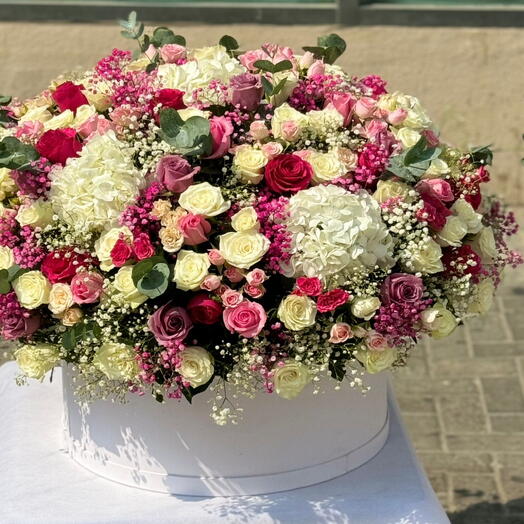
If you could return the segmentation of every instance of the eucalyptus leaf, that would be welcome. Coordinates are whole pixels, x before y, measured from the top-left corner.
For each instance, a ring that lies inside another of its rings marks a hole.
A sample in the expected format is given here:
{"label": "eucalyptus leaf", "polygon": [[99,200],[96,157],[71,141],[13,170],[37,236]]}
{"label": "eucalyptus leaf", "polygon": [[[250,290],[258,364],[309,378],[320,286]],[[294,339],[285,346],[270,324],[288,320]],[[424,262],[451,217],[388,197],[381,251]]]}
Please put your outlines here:
{"label": "eucalyptus leaf", "polygon": [[239,48],[239,44],[235,38],[229,35],[225,35],[221,37],[218,44],[224,46],[228,52]]}
{"label": "eucalyptus leaf", "polygon": [[153,35],[151,42],[156,47],[162,47],[163,45],[176,43],[176,36],[174,32],[170,29],[166,27],[159,27],[154,30]]}
{"label": "eucalyptus leaf", "polygon": [[159,255],[155,255],[155,256],[145,259],[139,262],[133,266],[132,275],[132,279],[135,286],[137,286],[138,282],[148,273],[152,270],[154,266],[160,263],[166,263],[165,259]]}
{"label": "eucalyptus leaf", "polygon": [[177,111],[171,108],[166,108],[168,109],[163,109],[160,113],[160,125],[163,135],[173,139],[177,136],[184,123],[183,119],[180,116]]}
{"label": "eucalyptus leaf", "polygon": [[11,136],[7,136],[0,143],[0,167],[4,167],[10,169],[19,169],[33,161],[36,161],[39,157],[38,152],[31,146],[23,143],[16,138]]}
{"label": "eucalyptus leaf", "polygon": [[330,358],[328,363],[328,367],[331,377],[336,380],[340,382],[344,380],[345,374],[345,361],[340,359],[336,359]]}
{"label": "eucalyptus leaf", "polygon": [[10,283],[8,270],[4,269],[0,270],[0,294],[6,294],[10,292],[11,290],[11,285]]}
{"label": "eucalyptus leaf", "polygon": [[346,49],[347,45],[344,39],[335,33],[331,33],[331,34],[323,36],[318,37],[317,41],[318,45],[327,48],[334,47],[340,50],[341,55]]}
{"label": "eucalyptus leaf", "polygon": [[284,87],[286,84],[288,79],[287,78],[283,78],[276,86],[274,86],[272,93],[273,96],[276,95],[281,92],[281,91]]}
{"label": "eucalyptus leaf", "polygon": [[486,146],[479,146],[471,148],[470,152],[473,163],[477,165],[491,165],[493,158],[493,152],[491,149],[491,144]]}
{"label": "eucalyptus leaf", "polygon": [[275,64],[268,60],[258,60],[253,63],[255,68],[268,72],[273,73],[275,72]]}
{"label": "eucalyptus leaf", "polygon": [[309,52],[313,53],[314,57],[318,59],[319,59],[323,58],[325,49],[323,48],[325,47],[315,46],[304,46],[302,49],[307,52]]}
{"label": "eucalyptus leaf", "polygon": [[163,294],[167,290],[169,283],[170,269],[167,263],[158,263],[153,266],[151,270],[140,279],[137,284],[137,288],[139,292],[151,298],[155,298]]}
{"label": "eucalyptus leaf", "polygon": [[276,73],[291,69],[292,69],[293,66],[290,60],[283,60],[274,65],[273,69],[273,73]]}
{"label": "eucalyptus leaf", "polygon": [[0,95],[0,105],[7,105],[11,102],[12,98],[11,96],[4,95]]}

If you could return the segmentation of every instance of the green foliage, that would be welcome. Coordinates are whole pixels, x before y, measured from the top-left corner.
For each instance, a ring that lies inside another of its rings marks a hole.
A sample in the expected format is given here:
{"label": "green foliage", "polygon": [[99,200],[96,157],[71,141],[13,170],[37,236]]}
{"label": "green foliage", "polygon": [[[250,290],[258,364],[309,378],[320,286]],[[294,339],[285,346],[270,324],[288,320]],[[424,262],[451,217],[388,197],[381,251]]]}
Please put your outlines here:
{"label": "green foliage", "polygon": [[133,10],[128,16],[128,20],[119,20],[119,24],[122,28],[121,35],[125,38],[137,40],[141,37],[144,31],[144,24],[137,21],[137,13]]}
{"label": "green foliage", "polygon": [[154,31],[150,43],[157,47],[161,47],[168,44],[176,44],[184,46],[186,45],[186,41],[184,37],[180,35],[176,35],[172,30],[166,27],[157,27]]}
{"label": "green foliage", "polygon": [[231,54],[235,54],[233,52],[239,49],[239,45],[237,41],[234,37],[227,35],[223,35],[219,41],[219,45],[221,45],[226,48],[227,52]]}
{"label": "green foliage", "polygon": [[31,145],[24,144],[15,137],[9,136],[3,139],[0,143],[0,168],[16,169],[20,169],[28,165],[30,162],[35,161],[40,157],[38,153]]}
{"label": "green foliage", "polygon": [[293,66],[290,60],[283,60],[275,64],[268,60],[257,60],[254,64],[254,66],[261,71],[266,72],[273,74],[287,70],[291,70]]}
{"label": "green foliage", "polygon": [[303,51],[308,51],[314,54],[315,58],[322,59],[329,64],[333,64],[345,51],[347,47],[346,42],[338,35],[334,33],[329,34],[329,35],[318,37],[317,42],[317,46],[309,46],[303,47]]}
{"label": "green foliage", "polygon": [[133,281],[139,292],[151,298],[155,298],[163,294],[167,289],[169,285],[171,273],[170,267],[162,256],[158,255],[141,261],[133,267],[132,276]]}
{"label": "green foliage", "polygon": [[328,367],[331,377],[339,382],[343,381],[346,374],[345,365],[346,365],[345,360],[340,358],[340,357],[335,359],[331,356],[328,363]]}
{"label": "green foliage", "polygon": [[424,174],[429,167],[433,159],[438,158],[441,152],[441,148],[431,147],[427,147],[427,140],[422,136],[418,142],[412,147],[402,153],[403,154],[392,156],[386,170],[391,174],[395,175],[409,182],[414,183]]}
{"label": "green foliage", "polygon": [[470,151],[471,158],[474,164],[479,166],[484,165],[492,165],[493,156],[493,152],[490,147],[491,145],[481,146],[473,147]]}
{"label": "green foliage", "polygon": [[7,105],[11,102],[12,98],[11,96],[4,95],[0,95],[0,105]]}
{"label": "green foliage", "polygon": [[64,333],[62,337],[62,344],[63,348],[71,352],[80,342],[89,340],[99,338],[101,334],[101,330],[97,323],[93,322],[88,323],[84,322],[79,322],[71,327],[66,331]]}
{"label": "green foliage", "polygon": [[0,294],[6,294],[10,292],[12,287],[12,282],[21,275],[30,270],[21,268],[15,264],[8,269],[4,269],[0,270]]}
{"label": "green foliage", "polygon": [[181,390],[183,394],[187,401],[191,404],[194,396],[203,392],[208,389],[212,382],[214,377],[212,377],[208,382],[202,385],[195,388],[191,386],[189,387],[182,387]]}

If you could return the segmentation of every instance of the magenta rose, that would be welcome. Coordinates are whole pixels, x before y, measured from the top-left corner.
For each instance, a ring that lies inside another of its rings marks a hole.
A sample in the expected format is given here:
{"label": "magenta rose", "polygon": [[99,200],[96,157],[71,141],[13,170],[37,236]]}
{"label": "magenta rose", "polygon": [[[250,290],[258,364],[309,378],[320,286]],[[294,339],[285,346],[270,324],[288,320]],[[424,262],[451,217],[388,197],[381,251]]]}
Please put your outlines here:
{"label": "magenta rose", "polygon": [[322,282],[316,277],[299,277],[296,282],[297,290],[301,293],[308,296],[318,296],[322,293],[323,287]]}
{"label": "magenta rose", "polygon": [[263,95],[263,87],[261,83],[260,76],[249,73],[243,73],[232,78],[230,83],[232,92],[232,104],[248,111],[256,110],[259,105]]}
{"label": "magenta rose", "polygon": [[260,304],[245,300],[237,306],[233,308],[228,308],[223,311],[223,320],[226,328],[231,332],[236,333],[245,338],[252,338],[258,335],[263,328],[267,318],[265,310]]}
{"label": "magenta rose", "polygon": [[3,317],[1,321],[1,336],[7,340],[15,340],[24,337],[28,337],[38,330],[41,324],[41,316],[36,312],[30,311],[24,308],[17,309]]}
{"label": "magenta rose", "polygon": [[277,156],[268,162],[265,168],[265,180],[268,188],[276,193],[296,192],[304,189],[308,187],[311,181],[313,174],[313,170],[310,164],[297,155],[285,153]]}
{"label": "magenta rose", "polygon": [[388,276],[383,283],[381,288],[382,302],[386,304],[396,303],[402,305],[419,302],[423,298],[424,287],[422,279],[414,275],[405,273],[395,273]]}
{"label": "magenta rose", "polygon": [[83,271],[76,274],[71,281],[71,290],[75,303],[80,304],[88,304],[96,302],[100,297],[102,293],[104,278],[100,273],[94,272]]}
{"label": "magenta rose", "polygon": [[170,191],[177,193],[181,193],[187,189],[193,182],[193,177],[200,171],[200,167],[193,167],[184,157],[177,155],[167,155],[160,159],[156,169],[156,178],[158,182],[162,184]]}
{"label": "magenta rose", "polygon": [[133,256],[133,252],[132,248],[125,239],[119,238],[116,242],[111,251],[110,254],[113,264],[117,267],[121,267]]}
{"label": "magenta rose", "polygon": [[212,140],[212,154],[205,158],[211,159],[223,157],[227,153],[231,146],[231,136],[234,130],[233,126],[227,118],[216,116],[210,119],[210,132]]}
{"label": "magenta rose", "polygon": [[133,242],[133,251],[135,256],[137,260],[143,260],[149,258],[153,256],[155,252],[155,248],[152,244],[148,234],[144,232],[136,236]]}
{"label": "magenta rose", "polygon": [[192,322],[188,314],[184,308],[173,306],[172,303],[166,303],[151,315],[148,322],[148,326],[150,330],[159,344],[167,347],[175,343],[180,343],[185,339],[192,327]]}
{"label": "magenta rose", "polygon": [[350,297],[349,293],[342,289],[338,288],[322,294],[318,297],[317,302],[317,308],[318,312],[323,313],[333,311],[337,308],[347,303]]}
{"label": "magenta rose", "polygon": [[185,244],[194,246],[202,243],[206,241],[211,230],[211,224],[201,215],[197,215],[189,213],[179,220],[178,227],[183,234]]}

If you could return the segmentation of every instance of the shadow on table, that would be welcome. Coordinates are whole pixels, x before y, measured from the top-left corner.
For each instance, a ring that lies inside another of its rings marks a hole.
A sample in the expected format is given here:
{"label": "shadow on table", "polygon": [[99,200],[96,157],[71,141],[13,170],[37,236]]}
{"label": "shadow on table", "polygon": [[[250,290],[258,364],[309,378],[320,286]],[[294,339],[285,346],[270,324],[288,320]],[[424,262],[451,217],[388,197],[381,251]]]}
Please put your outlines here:
{"label": "shadow on table", "polygon": [[452,524],[524,524],[524,497],[511,500],[504,504],[497,502],[481,502],[470,506],[464,510],[449,514],[450,519]]}

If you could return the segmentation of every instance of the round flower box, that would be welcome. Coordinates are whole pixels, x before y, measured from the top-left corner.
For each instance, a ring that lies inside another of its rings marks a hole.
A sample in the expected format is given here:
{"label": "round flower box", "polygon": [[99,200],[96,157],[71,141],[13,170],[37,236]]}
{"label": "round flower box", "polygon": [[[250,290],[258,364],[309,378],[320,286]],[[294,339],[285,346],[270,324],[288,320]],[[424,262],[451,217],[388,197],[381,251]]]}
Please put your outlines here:
{"label": "round flower box", "polygon": [[307,389],[295,399],[287,401],[273,395],[259,395],[244,402],[244,419],[237,425],[217,426],[209,415],[210,392],[196,396],[191,406],[186,401],[158,404],[149,396],[130,396],[128,405],[99,400],[88,405],[79,403],[74,399],[71,369],[65,368],[63,373],[67,449],[72,459],[90,471],[110,480],[138,488],[179,495],[212,496],[254,495],[299,488],[334,478],[362,465],[380,451],[388,436],[387,373],[365,376],[365,382],[372,388],[365,396],[356,388],[343,387],[335,392],[332,383],[325,383],[325,394],[313,395]]}

